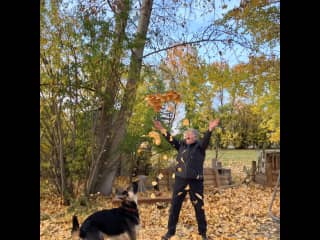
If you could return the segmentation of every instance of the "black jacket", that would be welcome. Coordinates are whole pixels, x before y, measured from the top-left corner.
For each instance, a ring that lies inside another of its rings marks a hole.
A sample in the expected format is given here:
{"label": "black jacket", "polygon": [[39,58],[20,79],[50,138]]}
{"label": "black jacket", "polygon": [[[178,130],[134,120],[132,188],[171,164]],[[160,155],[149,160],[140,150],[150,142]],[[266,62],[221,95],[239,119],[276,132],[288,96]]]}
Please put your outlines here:
{"label": "black jacket", "polygon": [[203,165],[205,158],[205,152],[207,147],[208,147],[212,131],[207,131],[204,136],[202,140],[197,140],[195,143],[187,145],[185,141],[179,141],[173,137],[170,133],[162,133],[168,142],[178,150],[178,154],[176,158],[177,162],[175,170],[175,175],[183,178],[203,180]]}

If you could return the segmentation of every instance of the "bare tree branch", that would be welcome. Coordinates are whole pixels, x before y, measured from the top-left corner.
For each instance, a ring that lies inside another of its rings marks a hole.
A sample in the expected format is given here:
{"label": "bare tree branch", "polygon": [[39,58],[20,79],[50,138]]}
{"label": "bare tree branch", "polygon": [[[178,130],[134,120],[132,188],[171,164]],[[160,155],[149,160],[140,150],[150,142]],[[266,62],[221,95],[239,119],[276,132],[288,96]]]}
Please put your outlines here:
{"label": "bare tree branch", "polygon": [[209,41],[216,42],[223,42],[227,40],[211,39],[200,39],[200,40],[185,42],[180,43],[176,44],[173,45],[162,49],[159,49],[155,51],[149,53],[143,56],[144,59],[146,57],[154,54],[157,53],[171,49],[179,46],[184,46],[188,45],[193,44],[204,42],[211,42]]}

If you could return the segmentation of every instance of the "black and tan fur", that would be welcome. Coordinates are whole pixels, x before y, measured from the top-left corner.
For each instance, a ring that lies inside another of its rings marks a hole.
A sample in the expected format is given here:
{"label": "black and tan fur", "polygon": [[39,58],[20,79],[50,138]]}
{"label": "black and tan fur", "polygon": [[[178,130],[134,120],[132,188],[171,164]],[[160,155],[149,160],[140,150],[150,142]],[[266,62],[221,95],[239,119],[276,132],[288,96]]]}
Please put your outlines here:
{"label": "black and tan fur", "polygon": [[137,182],[133,182],[131,187],[124,191],[120,195],[116,196],[122,200],[121,206],[117,208],[109,209],[98,211],[87,217],[80,227],[77,217],[73,215],[72,238],[74,240],[102,240],[106,238],[114,240],[122,240],[126,239],[131,240],[136,240],[137,229],[139,225],[139,213],[137,203],[137,196],[138,186]]}

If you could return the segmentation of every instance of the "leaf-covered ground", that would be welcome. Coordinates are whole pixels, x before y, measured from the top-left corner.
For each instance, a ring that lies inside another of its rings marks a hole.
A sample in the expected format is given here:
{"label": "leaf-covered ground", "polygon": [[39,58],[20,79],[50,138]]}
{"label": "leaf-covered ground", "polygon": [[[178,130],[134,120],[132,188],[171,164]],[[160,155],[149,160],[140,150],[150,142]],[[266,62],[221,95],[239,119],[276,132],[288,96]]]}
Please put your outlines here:
{"label": "leaf-covered ground", "polygon": [[[224,240],[239,239],[254,239],[258,240],[267,239],[280,239],[280,225],[272,221],[268,212],[270,202],[272,198],[273,189],[250,183],[251,184],[221,190],[220,192],[215,189],[206,189],[204,198],[206,215],[208,226],[208,235],[209,239]],[[48,186],[47,190],[41,193],[41,210],[40,233],[41,239],[48,240],[71,239],[71,220],[73,214],[77,214],[81,223],[87,215],[97,210],[114,207],[110,198],[99,196],[92,197],[87,208],[75,203],[70,206],[63,206],[58,197],[53,194]],[[169,204],[160,207],[155,204],[139,204],[139,208],[141,220],[141,225],[137,240],[148,239],[158,240],[166,231],[168,216]],[[189,199],[183,203],[177,228],[177,235],[171,239],[199,239],[193,206]],[[278,193],[276,199],[273,205],[273,211],[276,216],[280,216],[280,198]],[[162,195],[170,195],[170,192],[163,192]],[[151,195],[150,191],[142,195]]]}

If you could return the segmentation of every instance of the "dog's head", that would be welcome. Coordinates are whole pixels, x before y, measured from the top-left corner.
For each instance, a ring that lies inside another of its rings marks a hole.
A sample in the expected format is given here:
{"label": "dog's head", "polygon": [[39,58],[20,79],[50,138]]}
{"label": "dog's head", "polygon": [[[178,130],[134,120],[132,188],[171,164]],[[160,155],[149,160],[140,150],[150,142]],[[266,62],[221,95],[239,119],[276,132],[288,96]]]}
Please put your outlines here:
{"label": "dog's head", "polygon": [[132,182],[130,186],[125,190],[121,191],[118,190],[116,194],[116,198],[120,199],[121,200],[125,203],[128,202],[135,202],[137,205],[137,198],[138,186],[138,182],[136,181],[134,182]]}

